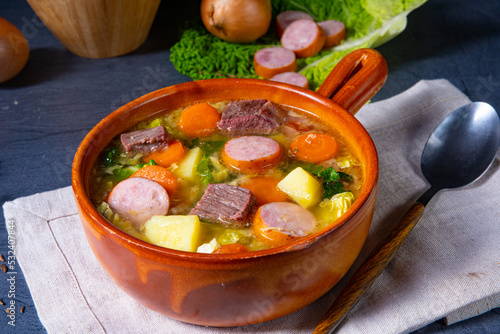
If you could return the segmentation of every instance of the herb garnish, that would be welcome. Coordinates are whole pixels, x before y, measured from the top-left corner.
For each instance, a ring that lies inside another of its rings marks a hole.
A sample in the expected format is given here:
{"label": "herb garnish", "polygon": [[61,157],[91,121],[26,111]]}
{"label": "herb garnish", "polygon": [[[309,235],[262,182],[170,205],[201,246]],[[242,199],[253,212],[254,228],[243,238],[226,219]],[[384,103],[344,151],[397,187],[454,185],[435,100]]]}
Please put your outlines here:
{"label": "herb garnish", "polygon": [[213,181],[212,172],[216,170],[210,158],[213,153],[220,151],[224,145],[226,141],[203,141],[198,143],[197,143],[204,153],[202,158],[197,166],[197,171],[202,178],[202,182],[205,186]]}
{"label": "herb garnish", "polygon": [[344,185],[342,181],[347,182],[351,182],[352,178],[349,174],[342,172],[337,171],[332,167],[327,168],[309,163],[299,164],[303,169],[319,178],[323,181],[322,185],[324,189],[323,198],[330,198],[334,195],[340,193],[345,192]]}

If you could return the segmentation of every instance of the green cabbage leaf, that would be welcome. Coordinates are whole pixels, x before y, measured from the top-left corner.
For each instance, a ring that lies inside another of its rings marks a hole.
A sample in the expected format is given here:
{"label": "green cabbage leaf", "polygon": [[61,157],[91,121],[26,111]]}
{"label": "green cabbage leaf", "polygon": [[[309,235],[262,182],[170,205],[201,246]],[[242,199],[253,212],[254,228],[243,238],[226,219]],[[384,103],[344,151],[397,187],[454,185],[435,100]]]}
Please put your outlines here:
{"label": "green cabbage leaf", "polygon": [[313,213],[318,222],[318,227],[323,228],[327,226],[337,219],[343,214],[351,207],[355,200],[353,194],[350,192],[343,192],[334,195],[330,198],[323,199],[319,204],[319,205],[312,208]]}
{"label": "green cabbage leaf", "polygon": [[[309,80],[310,88],[316,90],[336,64],[347,54],[357,49],[364,48],[374,48],[387,42],[402,32],[406,27],[408,14],[426,2],[427,0],[297,0],[272,0],[273,14],[273,22],[276,15],[287,10],[300,10],[308,13],[318,22],[329,19],[335,19],[343,22],[346,26],[347,38],[340,45],[321,51],[313,57],[298,59],[298,71],[306,76]],[[171,49],[170,60],[179,72],[195,80],[203,79],[228,77],[247,78],[257,78],[253,66],[253,56],[256,51],[265,47],[280,45],[273,24],[266,35],[254,42],[245,44],[239,44],[226,42],[210,34],[199,20],[187,22],[181,29],[179,41]]]}

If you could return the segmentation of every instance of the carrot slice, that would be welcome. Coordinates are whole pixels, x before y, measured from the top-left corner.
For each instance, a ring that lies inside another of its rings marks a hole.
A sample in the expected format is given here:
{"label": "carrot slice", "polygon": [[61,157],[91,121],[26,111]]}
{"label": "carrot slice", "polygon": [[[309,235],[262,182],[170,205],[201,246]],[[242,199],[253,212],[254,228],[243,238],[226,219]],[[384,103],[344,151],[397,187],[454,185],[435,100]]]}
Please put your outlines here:
{"label": "carrot slice", "polygon": [[224,145],[221,156],[223,161],[226,166],[241,173],[256,174],[260,174],[278,165],[282,156],[282,150],[280,144],[272,138],[259,136],[242,136],[230,140]]}
{"label": "carrot slice", "polygon": [[333,158],[338,152],[338,143],[334,138],[328,135],[319,133],[307,133],[309,134],[304,134],[297,137],[290,143],[290,152],[298,159],[306,162],[317,163]]}
{"label": "carrot slice", "polygon": [[298,238],[288,234],[283,233],[278,230],[270,228],[264,221],[261,216],[261,208],[260,206],[254,217],[252,226],[252,230],[257,238],[267,246],[270,247],[277,247],[291,242]]}
{"label": "carrot slice", "polygon": [[249,250],[246,246],[236,243],[232,244],[230,244],[222,245],[214,251],[213,250],[213,254],[226,254],[235,253],[248,252]]}
{"label": "carrot slice", "polygon": [[153,159],[158,165],[166,168],[170,166],[171,164],[179,162],[184,156],[186,152],[184,145],[178,140],[173,140],[165,150],[159,151],[154,151],[147,155],[142,158],[146,163]]}
{"label": "carrot slice", "polygon": [[276,202],[286,202],[288,198],[287,194],[280,190],[277,185],[280,181],[278,179],[271,177],[254,177],[241,184],[240,186],[249,189],[256,198],[256,201],[259,206],[267,203]]}
{"label": "carrot slice", "polygon": [[149,179],[155,181],[161,185],[162,185],[169,195],[175,193],[179,185],[179,181],[177,177],[167,169],[164,167],[156,165],[148,165],[141,168],[133,174],[132,173],[131,177],[140,177]]}
{"label": "carrot slice", "polygon": [[217,124],[220,119],[220,115],[217,109],[205,102],[190,106],[183,111],[179,119],[178,126],[183,133],[191,137],[204,137],[214,133],[217,129]]}

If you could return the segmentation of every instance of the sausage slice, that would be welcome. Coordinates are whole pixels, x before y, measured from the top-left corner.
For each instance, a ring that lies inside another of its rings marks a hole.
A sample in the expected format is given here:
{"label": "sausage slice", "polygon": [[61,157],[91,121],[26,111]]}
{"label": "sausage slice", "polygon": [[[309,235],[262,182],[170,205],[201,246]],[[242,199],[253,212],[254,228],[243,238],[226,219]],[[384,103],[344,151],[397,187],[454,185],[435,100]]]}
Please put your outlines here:
{"label": "sausage slice", "polygon": [[325,31],[326,37],[325,43],[323,48],[329,48],[340,44],[340,42],[346,38],[346,31],[344,23],[340,21],[336,20],[328,20],[317,23]]}
{"label": "sausage slice", "polygon": [[281,38],[282,35],[285,29],[293,22],[300,19],[307,19],[313,21],[314,21],[313,17],[310,15],[304,12],[300,11],[285,11],[283,12],[282,12],[276,16],[276,31],[279,38]]}
{"label": "sausage slice", "polygon": [[280,47],[267,47],[257,51],[254,56],[254,67],[256,74],[263,78],[268,79],[279,73],[290,71],[294,71],[297,69],[296,56],[293,51]]}
{"label": "sausage slice", "polygon": [[157,182],[147,179],[139,177],[134,177],[122,181],[114,187],[108,196],[107,200],[108,204],[113,211],[125,219],[131,222],[134,227],[140,230],[145,222],[154,215],[166,215],[169,208],[169,196],[166,190]]}
{"label": "sausage slice", "polygon": [[241,136],[227,141],[222,151],[222,158],[225,165],[232,169],[243,173],[260,174],[278,165],[282,156],[282,150],[280,144],[272,138],[260,136]]}
{"label": "sausage slice", "polygon": [[298,238],[303,237],[313,232],[317,224],[315,217],[310,211],[294,203],[286,202],[272,202],[259,207],[255,216],[252,228],[257,238],[269,246],[274,247],[288,243]]}
{"label": "sausage slice", "polygon": [[274,81],[275,81],[287,83],[295,85],[304,88],[308,88],[309,84],[307,77],[302,74],[295,72],[285,72],[276,75],[269,80]]}
{"label": "sausage slice", "polygon": [[297,57],[302,58],[313,56],[323,48],[326,38],[325,31],[317,24],[313,21],[305,19],[301,19],[293,22],[286,28],[281,38],[281,45],[285,48],[293,51]]}

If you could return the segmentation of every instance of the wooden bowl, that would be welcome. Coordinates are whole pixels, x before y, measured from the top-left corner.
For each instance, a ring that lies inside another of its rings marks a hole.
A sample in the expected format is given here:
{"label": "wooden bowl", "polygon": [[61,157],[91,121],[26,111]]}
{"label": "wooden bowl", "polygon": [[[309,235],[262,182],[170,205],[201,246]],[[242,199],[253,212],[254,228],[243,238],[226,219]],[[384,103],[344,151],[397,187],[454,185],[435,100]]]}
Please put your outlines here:
{"label": "wooden bowl", "polygon": [[79,56],[89,58],[108,58],[123,55],[133,51],[142,45],[147,38],[161,0],[136,1],[106,0],[27,0],[30,6],[47,27],[68,50]]}
{"label": "wooden bowl", "polygon": [[[72,185],[83,228],[91,248],[104,269],[117,285],[142,304],[171,318],[190,323],[208,326],[239,326],[257,323],[277,318],[295,311],[313,302],[333,287],[349,269],[363,246],[372,221],[378,184],[378,160],[375,147],[368,133],[352,114],[380,89],[386,79],[387,67],[384,58],[375,50],[364,49],[351,52],[334,69],[317,92],[282,83],[256,79],[216,79],[188,82],[161,89],[139,98],[116,110],[94,127],[84,139],[75,156],[72,174]],[[128,235],[103,218],[96,210],[88,197],[90,174],[98,156],[111,139],[152,114],[176,109],[180,106],[202,101],[208,101],[264,98],[280,104],[308,110],[308,116],[321,122],[327,127],[340,129],[345,141],[363,165],[364,185],[359,196],[350,209],[330,227],[285,246],[254,252],[218,255],[182,252],[153,245]]]}

